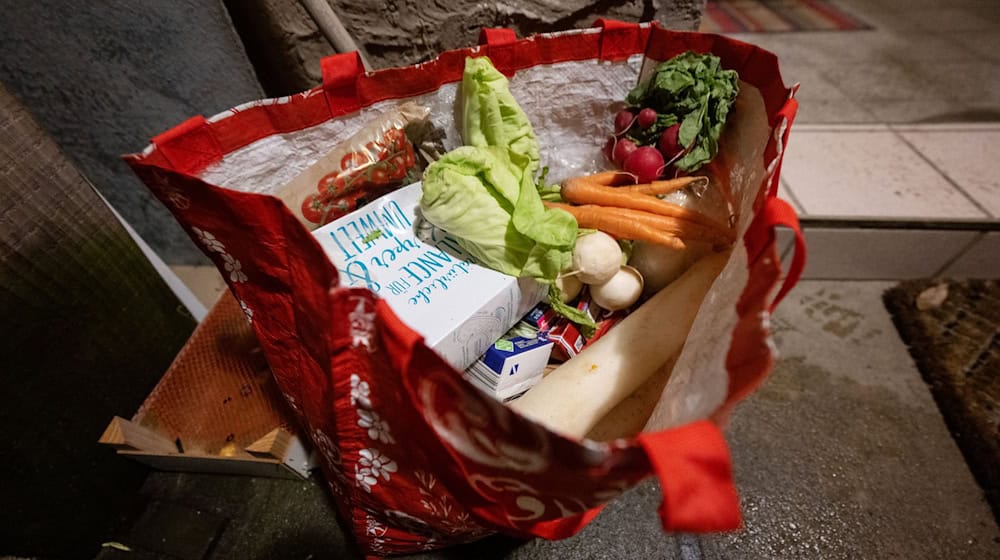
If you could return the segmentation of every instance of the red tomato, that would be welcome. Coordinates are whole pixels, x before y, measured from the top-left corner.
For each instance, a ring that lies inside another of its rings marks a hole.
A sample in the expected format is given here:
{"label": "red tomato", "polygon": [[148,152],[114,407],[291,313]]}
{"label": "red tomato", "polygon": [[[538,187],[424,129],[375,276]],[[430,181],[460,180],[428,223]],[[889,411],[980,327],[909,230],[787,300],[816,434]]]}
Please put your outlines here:
{"label": "red tomato", "polygon": [[407,142],[404,157],[405,167],[408,169],[415,165],[415,155],[413,146]]}
{"label": "red tomato", "polygon": [[384,164],[372,168],[370,179],[371,183],[375,185],[384,185],[390,182],[389,173]]}
{"label": "red tomato", "polygon": [[374,142],[366,142],[365,148],[370,155],[369,161],[376,161],[374,162],[382,161],[388,158],[391,150],[391,148],[385,147],[378,143]]}
{"label": "red tomato", "polygon": [[403,148],[403,146],[406,141],[405,132],[400,128],[394,128],[389,129],[384,133],[385,143],[390,150],[395,151]]}
{"label": "red tomato", "polygon": [[323,218],[327,205],[322,195],[318,194],[313,194],[306,197],[303,201],[301,208],[301,212],[304,218],[308,221],[315,224],[322,224]]}
{"label": "red tomato", "polygon": [[326,175],[318,182],[317,187],[318,192],[323,195],[332,196],[342,193],[347,189],[347,180],[349,174],[337,171]]}
{"label": "red tomato", "polygon": [[406,165],[405,156],[401,154],[394,157],[390,160],[389,177],[394,181],[403,179],[406,175],[408,168]]}
{"label": "red tomato", "polygon": [[368,156],[360,152],[350,152],[342,157],[341,164],[341,170],[351,170],[364,167],[370,163],[370,160]]}

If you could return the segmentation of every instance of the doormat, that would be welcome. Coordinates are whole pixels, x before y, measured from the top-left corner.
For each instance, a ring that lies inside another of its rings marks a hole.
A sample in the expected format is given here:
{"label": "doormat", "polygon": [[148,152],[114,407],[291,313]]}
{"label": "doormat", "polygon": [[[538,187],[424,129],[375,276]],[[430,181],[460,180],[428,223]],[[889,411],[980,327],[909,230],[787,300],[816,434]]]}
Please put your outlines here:
{"label": "doormat", "polygon": [[709,0],[704,11],[700,31],[716,33],[729,33],[750,32],[755,33],[805,31],[842,31],[872,29],[870,25],[840,8],[822,0]]}
{"label": "doormat", "polygon": [[883,301],[935,399],[953,436],[963,453],[970,468],[983,490],[996,518],[1000,524],[1000,280],[969,280],[960,282],[921,280],[904,282],[883,293]]}

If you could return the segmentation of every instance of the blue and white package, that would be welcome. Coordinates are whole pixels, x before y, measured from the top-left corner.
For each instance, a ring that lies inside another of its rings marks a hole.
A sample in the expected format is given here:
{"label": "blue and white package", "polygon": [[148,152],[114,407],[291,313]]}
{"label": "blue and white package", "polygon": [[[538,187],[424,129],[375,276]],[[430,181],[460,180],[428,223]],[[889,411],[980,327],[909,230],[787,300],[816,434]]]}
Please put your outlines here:
{"label": "blue and white package", "polygon": [[499,400],[509,400],[522,394],[541,379],[548,362],[552,349],[552,342],[544,336],[532,337],[518,337],[499,339],[488,349],[482,357],[466,370],[466,377],[475,384]]}

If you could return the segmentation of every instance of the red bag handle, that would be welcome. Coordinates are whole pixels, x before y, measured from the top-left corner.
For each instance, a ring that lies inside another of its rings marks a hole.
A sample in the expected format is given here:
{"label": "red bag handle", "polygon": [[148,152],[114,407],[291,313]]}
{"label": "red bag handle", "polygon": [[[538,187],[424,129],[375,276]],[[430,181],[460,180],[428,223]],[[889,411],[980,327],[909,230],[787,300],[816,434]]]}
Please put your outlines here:
{"label": "red bag handle", "polygon": [[485,46],[485,53],[490,59],[496,69],[508,77],[514,74],[515,58],[515,44],[517,40],[517,36],[514,30],[509,28],[482,28],[480,33],[479,44]]}
{"label": "red bag handle", "polygon": [[664,530],[674,532],[690,532],[697,533],[736,530],[741,526],[740,503],[733,479],[730,455],[723,435],[716,424],[703,420],[672,429],[640,434],[637,439],[645,451],[652,467],[660,482],[663,499],[659,513]]}
{"label": "red bag handle", "polygon": [[792,259],[788,267],[785,279],[769,308],[772,313],[779,303],[800,280],[806,264],[806,248],[805,241],[796,212],[787,202],[776,197],[770,197],[761,212],[760,219],[770,231],[770,235],[774,236],[774,228],[778,226],[788,227],[795,235]]}
{"label": "red bag handle", "polygon": [[336,54],[322,58],[320,62],[322,77],[322,85],[329,108],[331,117],[335,117],[355,112],[361,109],[361,103],[358,91],[358,80],[364,72],[364,65],[358,52],[352,52]]}
{"label": "red bag handle", "polygon": [[601,35],[599,51],[599,58],[603,61],[619,61],[628,59],[632,54],[639,52],[645,52],[651,31],[649,26],[605,18],[597,18],[592,26],[601,28]]}

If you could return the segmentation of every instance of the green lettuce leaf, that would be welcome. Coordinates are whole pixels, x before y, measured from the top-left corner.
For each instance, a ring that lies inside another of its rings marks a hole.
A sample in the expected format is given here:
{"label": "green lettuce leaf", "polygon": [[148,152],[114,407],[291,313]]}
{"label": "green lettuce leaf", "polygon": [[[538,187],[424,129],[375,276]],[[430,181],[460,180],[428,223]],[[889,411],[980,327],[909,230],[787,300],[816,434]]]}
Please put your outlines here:
{"label": "green lettuce leaf", "polygon": [[[488,58],[467,58],[461,93],[463,103],[463,139],[467,145],[451,151],[427,167],[424,173],[420,209],[425,219],[458,238],[459,244],[483,265],[513,276],[530,277],[550,286],[549,302],[559,299],[554,283],[560,272],[570,266],[578,229],[576,218],[563,210],[545,208],[535,177],[539,170],[539,148],[531,123],[509,91],[507,79],[493,67]],[[593,328],[595,322],[588,316],[559,303],[553,308],[587,329]],[[558,194],[547,190],[546,195]]]}
{"label": "green lettuce leaf", "polygon": [[494,146],[507,148],[512,163],[533,179],[539,168],[540,157],[538,144],[531,123],[510,92],[507,78],[495,68],[487,57],[467,58],[462,82],[463,118],[463,138],[467,146],[481,147]]}

